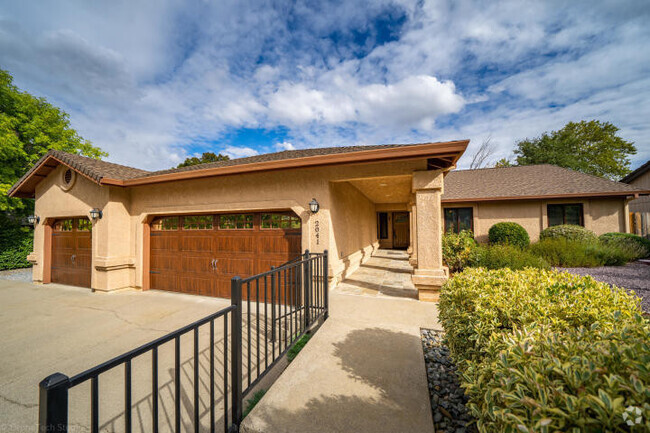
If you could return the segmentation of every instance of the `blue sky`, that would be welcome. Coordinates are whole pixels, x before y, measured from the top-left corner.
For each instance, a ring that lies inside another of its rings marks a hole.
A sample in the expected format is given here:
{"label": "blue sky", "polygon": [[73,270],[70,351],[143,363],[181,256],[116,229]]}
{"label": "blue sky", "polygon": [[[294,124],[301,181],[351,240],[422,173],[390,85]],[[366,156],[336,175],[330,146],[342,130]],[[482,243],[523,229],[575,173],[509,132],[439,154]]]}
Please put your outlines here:
{"label": "blue sky", "polygon": [[610,121],[621,128],[620,135],[635,142],[639,152],[633,159],[633,168],[650,159],[650,17],[650,3],[646,1],[437,1],[227,1],[159,0],[95,2],[65,0],[20,2],[0,0],[0,67],[13,73],[17,85],[67,110],[72,123],[83,136],[110,153],[108,160],[147,169],[159,169],[177,165],[186,157],[210,150],[236,157],[304,147],[436,141],[470,138],[471,146],[459,166],[467,166],[476,147],[489,138],[494,147],[493,160],[510,156],[517,140],[561,128],[566,122],[587,119]]}

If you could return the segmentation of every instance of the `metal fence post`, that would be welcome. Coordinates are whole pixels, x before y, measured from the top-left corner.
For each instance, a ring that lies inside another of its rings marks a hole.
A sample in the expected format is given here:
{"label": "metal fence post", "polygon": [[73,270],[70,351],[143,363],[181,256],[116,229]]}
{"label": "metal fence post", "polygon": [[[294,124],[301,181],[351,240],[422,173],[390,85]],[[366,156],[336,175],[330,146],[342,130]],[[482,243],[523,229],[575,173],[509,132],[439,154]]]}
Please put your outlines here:
{"label": "metal fence post", "polygon": [[237,432],[242,419],[242,384],[243,380],[242,375],[242,279],[237,276],[232,278],[231,283],[231,304],[236,307],[231,314],[231,346],[232,354],[231,358],[232,390],[232,420],[234,429],[230,430]]}
{"label": "metal fence post", "polygon": [[[274,342],[276,341],[276,321],[275,294],[276,282],[275,276],[275,272],[272,272],[270,276],[271,286],[271,322],[272,326],[271,333],[271,341]],[[271,266],[271,272],[276,268],[273,266]],[[274,348],[273,351],[274,353]]]}
{"label": "metal fence post", "polygon": [[323,257],[323,276],[322,276],[324,284],[323,283],[324,291],[324,305],[325,309],[324,314],[324,320],[327,320],[329,315],[329,302],[328,293],[329,289],[328,272],[328,250],[324,250]]}
{"label": "metal fence post", "polygon": [[39,433],[68,432],[68,400],[69,378],[61,373],[55,373],[42,380],[39,384]]}
{"label": "metal fence post", "polygon": [[310,255],[309,250],[305,250],[303,261],[303,278],[305,311],[304,318],[304,326],[305,330],[309,328],[310,322],[310,316],[311,310],[310,306],[311,300],[311,291],[310,264],[309,259]]}

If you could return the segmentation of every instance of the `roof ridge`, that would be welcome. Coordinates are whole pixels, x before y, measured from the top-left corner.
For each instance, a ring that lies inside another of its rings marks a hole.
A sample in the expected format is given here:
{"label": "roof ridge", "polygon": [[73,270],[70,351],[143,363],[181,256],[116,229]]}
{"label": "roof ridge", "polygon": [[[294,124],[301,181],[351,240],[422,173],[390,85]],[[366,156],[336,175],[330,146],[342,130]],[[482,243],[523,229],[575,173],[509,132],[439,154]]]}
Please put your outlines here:
{"label": "roof ridge", "polygon": [[86,160],[91,162],[111,165],[116,167],[127,168],[127,169],[140,171],[144,173],[151,173],[151,171],[139,168],[126,165],[103,160],[65,151],[56,149],[49,149],[47,153],[44,156],[50,155],[55,156],[62,154],[62,155],[77,158],[82,158]]}

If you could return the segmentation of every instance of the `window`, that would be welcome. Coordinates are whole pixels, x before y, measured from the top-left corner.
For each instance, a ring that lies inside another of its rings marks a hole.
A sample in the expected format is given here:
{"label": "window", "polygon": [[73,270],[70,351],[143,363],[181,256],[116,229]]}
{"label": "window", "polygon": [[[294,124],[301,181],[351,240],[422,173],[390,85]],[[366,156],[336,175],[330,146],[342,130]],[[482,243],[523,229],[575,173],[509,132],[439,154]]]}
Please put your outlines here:
{"label": "window", "polygon": [[378,234],[377,233],[378,239],[388,239],[388,213],[386,212],[379,212],[378,215],[378,224],[377,228]]}
{"label": "window", "polygon": [[219,229],[231,229],[235,230],[240,229],[253,229],[253,214],[233,214],[229,215],[219,215]]}
{"label": "window", "polygon": [[179,217],[164,217],[154,220],[151,226],[152,230],[160,231],[177,230],[179,225]]}
{"label": "window", "polygon": [[584,226],[583,204],[549,204],[547,207],[548,225],[551,226],[566,224]]}
{"label": "window", "polygon": [[77,220],[77,230],[80,231],[91,231],[92,229],[92,223],[89,219],[85,218],[81,218]]}
{"label": "window", "polygon": [[261,214],[261,229],[301,229],[301,222],[300,218],[295,215],[291,214],[267,213]]}
{"label": "window", "polygon": [[444,209],[445,232],[450,232],[458,233],[463,230],[473,230],[473,210],[470,206],[466,208],[448,208]]}
{"label": "window", "polygon": [[209,215],[200,215],[196,216],[187,216],[183,217],[183,230],[211,230],[213,227],[213,216]]}
{"label": "window", "polygon": [[59,231],[67,232],[68,231],[72,231],[73,227],[73,219],[64,219],[66,220],[61,220],[57,221],[54,225],[54,230]]}

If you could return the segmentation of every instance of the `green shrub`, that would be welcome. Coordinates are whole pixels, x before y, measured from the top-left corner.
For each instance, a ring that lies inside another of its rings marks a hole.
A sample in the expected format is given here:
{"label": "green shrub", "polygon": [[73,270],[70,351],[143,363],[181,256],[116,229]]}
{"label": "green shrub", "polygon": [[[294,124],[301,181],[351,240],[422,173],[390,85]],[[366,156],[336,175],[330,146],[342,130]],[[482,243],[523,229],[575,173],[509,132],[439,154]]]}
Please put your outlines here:
{"label": "green shrub", "polygon": [[31,263],[26,260],[27,255],[33,251],[33,235],[31,231],[17,231],[14,238],[5,240],[0,248],[0,270],[9,270],[30,267]]}
{"label": "green shrub", "polygon": [[650,240],[634,234],[613,232],[611,233],[605,233],[599,237],[600,242],[605,245],[613,245],[629,249],[631,252],[635,252],[635,259],[644,258],[650,256]]}
{"label": "green shrub", "polygon": [[463,270],[469,263],[473,251],[477,245],[472,232],[468,230],[464,230],[459,233],[448,232],[443,237],[442,242],[443,260],[445,264],[451,272],[458,272]]}
{"label": "green shrub", "polygon": [[528,267],[544,269],[549,269],[550,265],[546,260],[518,247],[505,244],[507,245],[482,245],[474,249],[468,263],[472,267],[483,267],[489,269],[494,269],[509,268],[513,270],[523,269]]}
{"label": "green shrub", "polygon": [[612,266],[623,265],[630,261],[635,260],[639,252],[638,248],[627,245],[619,245],[612,243],[603,243],[596,241],[577,241],[559,237],[544,239],[530,246],[530,252],[535,255],[542,258],[552,266],[563,267],[583,267]]}
{"label": "green shrub", "polygon": [[480,431],[517,432],[555,432],[650,431],[650,326],[639,316],[609,331],[587,328],[570,329],[564,332],[555,332],[534,325],[500,337],[508,347],[476,368],[479,375],[468,376],[461,374],[471,413],[477,418]]}
{"label": "green shrub", "polygon": [[612,324],[619,321],[618,314],[628,318],[641,311],[638,298],[629,294],[624,290],[597,281],[590,277],[582,277],[563,272],[534,269],[515,271],[509,269],[489,270],[482,268],[469,268],[450,279],[443,287],[440,294],[440,320],[445,330],[450,349],[457,359],[479,361],[485,354],[485,347],[492,336],[534,323],[549,326],[554,332],[598,323],[605,329],[611,329]]}
{"label": "green shrub", "polygon": [[594,232],[588,230],[581,226],[573,225],[559,225],[545,228],[540,234],[539,240],[562,238],[569,240],[589,242],[594,242],[598,239]]}
{"label": "green shrub", "polygon": [[[468,269],[449,280],[441,290],[440,319],[445,329],[447,342],[460,373],[462,384],[469,399],[468,405],[481,432],[632,431],[645,431],[650,420],[650,344],[650,335],[647,321],[641,317],[639,299],[622,289],[598,282],[591,278],[553,271],[530,269],[514,271],[508,269],[492,270]],[[629,406],[643,412],[645,425],[626,429],[623,411]]]}
{"label": "green shrub", "polygon": [[489,229],[488,234],[489,244],[505,244],[517,246],[521,248],[524,248],[530,244],[530,239],[526,230],[519,224],[512,222],[502,222],[495,224]]}

